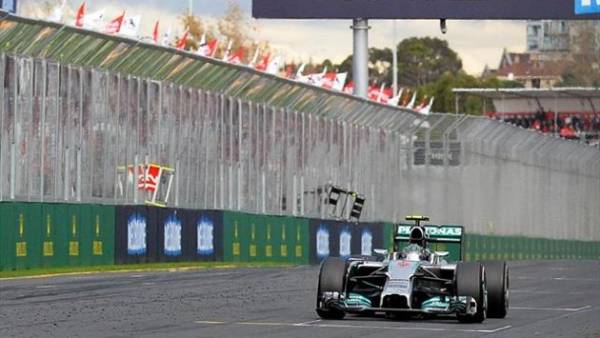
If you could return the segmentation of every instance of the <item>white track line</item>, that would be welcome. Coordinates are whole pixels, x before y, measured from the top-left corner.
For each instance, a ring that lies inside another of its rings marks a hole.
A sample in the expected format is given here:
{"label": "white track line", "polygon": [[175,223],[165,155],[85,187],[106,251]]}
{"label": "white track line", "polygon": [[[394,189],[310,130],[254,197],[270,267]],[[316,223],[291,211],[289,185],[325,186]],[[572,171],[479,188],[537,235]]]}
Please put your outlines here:
{"label": "white track line", "polygon": [[582,307],[574,308],[559,308],[539,307],[516,307],[512,306],[511,305],[510,310],[526,310],[545,311],[556,311],[575,312],[580,311],[586,309],[591,308],[591,305],[587,305]]}
{"label": "white track line", "polygon": [[488,330],[485,329],[475,330],[476,332],[487,333],[493,333],[505,330],[512,328],[512,326],[511,325],[507,325],[496,329]]}
{"label": "white track line", "polygon": [[316,319],[318,320],[309,321],[301,323],[297,323],[293,325],[295,326],[306,326],[312,324],[317,323],[321,321],[321,319]]}
{"label": "white track line", "polygon": [[233,324],[241,325],[245,325],[264,326],[296,326],[296,324],[294,323],[274,322],[237,322]]}
{"label": "white track line", "polygon": [[202,324],[230,324],[250,326],[276,326],[299,327],[337,328],[348,329],[372,329],[389,330],[404,331],[408,330],[415,331],[427,331],[442,332],[446,331],[463,332],[488,333],[494,333],[512,328],[512,326],[508,325],[492,329],[456,329],[449,327],[418,327],[396,326],[368,325],[335,324],[326,324],[318,320],[299,323],[281,322],[233,322],[229,323],[221,321],[195,321],[195,323]]}

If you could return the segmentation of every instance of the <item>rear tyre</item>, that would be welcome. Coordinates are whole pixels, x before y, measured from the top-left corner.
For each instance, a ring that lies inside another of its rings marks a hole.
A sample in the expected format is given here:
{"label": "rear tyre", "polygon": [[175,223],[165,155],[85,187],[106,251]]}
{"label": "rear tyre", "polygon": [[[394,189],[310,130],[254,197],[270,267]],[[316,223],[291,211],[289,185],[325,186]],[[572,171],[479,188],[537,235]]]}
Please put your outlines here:
{"label": "rear tyre", "polygon": [[328,257],[323,262],[320,269],[318,290],[317,299],[317,314],[324,319],[344,319],[345,314],[342,310],[324,306],[321,300],[321,296],[323,292],[338,292],[343,295],[346,275],[346,265],[345,260],[340,259],[340,258]]}
{"label": "rear tyre", "polygon": [[502,261],[488,261],[484,263],[485,267],[488,297],[488,317],[493,318],[505,318],[509,308],[509,271],[506,262]]}
{"label": "rear tyre", "polygon": [[468,296],[474,298],[477,304],[477,310],[474,315],[464,314],[457,314],[457,318],[460,322],[469,323],[481,323],[486,319],[487,307],[486,274],[485,276],[485,267],[479,262],[459,262],[456,267],[455,278],[455,288],[457,296]]}

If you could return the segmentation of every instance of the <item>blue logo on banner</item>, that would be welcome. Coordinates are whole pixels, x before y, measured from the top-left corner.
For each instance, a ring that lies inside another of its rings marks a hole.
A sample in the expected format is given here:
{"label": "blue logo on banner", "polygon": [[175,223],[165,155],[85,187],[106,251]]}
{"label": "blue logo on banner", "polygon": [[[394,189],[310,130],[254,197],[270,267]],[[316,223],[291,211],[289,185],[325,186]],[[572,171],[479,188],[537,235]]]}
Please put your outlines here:
{"label": "blue logo on banner", "polygon": [[203,217],[198,220],[197,225],[197,253],[200,255],[212,255],[214,252],[214,225],[212,221],[207,218]]}
{"label": "blue logo on banner", "polygon": [[575,0],[575,13],[578,14],[583,14],[600,13],[600,0]]}
{"label": "blue logo on banner", "polygon": [[170,256],[177,256],[181,255],[181,221],[177,218],[175,214],[171,214],[166,220],[164,224],[164,251],[165,255]]}
{"label": "blue logo on banner", "polygon": [[339,253],[340,257],[347,257],[351,255],[351,238],[352,238],[350,230],[346,228],[341,231],[340,235],[339,244]]}
{"label": "blue logo on banner", "polygon": [[329,232],[326,226],[323,225],[322,224],[316,234],[316,246],[317,256],[322,258],[325,257],[329,256],[330,252],[329,245]]}
{"label": "blue logo on banner", "polygon": [[144,216],[137,213],[135,213],[129,216],[127,226],[128,231],[127,240],[128,240],[127,247],[127,251],[129,255],[142,255],[146,253],[146,220]]}
{"label": "blue logo on banner", "polygon": [[373,237],[371,231],[368,229],[364,229],[362,233],[361,240],[361,255],[371,255],[372,253],[372,241]]}

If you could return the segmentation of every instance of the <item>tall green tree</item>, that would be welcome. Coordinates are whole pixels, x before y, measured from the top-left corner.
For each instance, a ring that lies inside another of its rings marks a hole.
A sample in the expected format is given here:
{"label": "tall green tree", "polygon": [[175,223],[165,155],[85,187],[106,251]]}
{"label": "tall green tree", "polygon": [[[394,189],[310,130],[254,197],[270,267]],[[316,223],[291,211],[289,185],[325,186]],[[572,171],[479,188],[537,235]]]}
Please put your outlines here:
{"label": "tall green tree", "polygon": [[564,68],[562,75],[563,81],[558,86],[587,86],[600,87],[600,23],[592,21],[580,21],[570,23],[571,30],[573,31],[570,43],[570,48],[568,56],[562,63],[556,66]]}
{"label": "tall green tree", "polygon": [[397,45],[398,61],[398,78],[400,84],[408,86],[421,86],[436,81],[439,77],[448,72],[452,74],[456,74],[462,70],[462,62],[455,51],[449,48],[447,41],[428,37],[421,38],[413,37],[402,41]]}
{"label": "tall green tree", "polygon": [[[403,40],[397,45],[398,59],[398,77],[400,86],[415,87],[427,84],[436,81],[442,74],[449,72],[454,74],[462,70],[462,62],[455,51],[451,50],[446,41],[435,38],[426,37],[422,38],[413,37]],[[379,49],[377,48],[369,48],[369,78],[371,82],[384,83],[391,85],[393,77],[392,58],[392,50],[388,48]],[[352,77],[352,54],[335,67],[341,72],[348,72],[351,79]]]}

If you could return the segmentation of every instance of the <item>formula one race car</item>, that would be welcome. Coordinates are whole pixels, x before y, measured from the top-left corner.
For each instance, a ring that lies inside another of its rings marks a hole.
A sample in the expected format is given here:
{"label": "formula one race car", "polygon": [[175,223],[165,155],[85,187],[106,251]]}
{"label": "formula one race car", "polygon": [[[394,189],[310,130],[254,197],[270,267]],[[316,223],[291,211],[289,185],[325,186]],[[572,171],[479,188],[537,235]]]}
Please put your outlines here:
{"label": "formula one race car", "polygon": [[[430,251],[427,247],[428,243],[460,243],[462,239],[462,226],[425,226],[420,223],[430,219],[422,216],[407,216],[407,220],[416,222],[411,226],[395,225],[394,252],[388,254],[386,250],[375,250],[375,255],[345,258],[329,257],[323,261],[320,271],[317,295],[317,312],[320,317],[326,319],[342,319],[346,313],[367,314],[384,313],[388,319],[409,316],[455,315],[460,322],[481,322],[488,318],[504,318],[508,312],[509,292],[509,272],[505,261],[475,262],[459,262],[452,264],[446,262],[447,252]],[[407,241],[408,245],[400,249],[401,244]]]}

